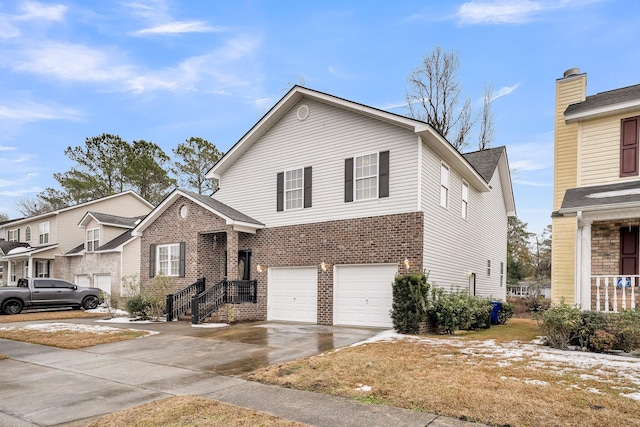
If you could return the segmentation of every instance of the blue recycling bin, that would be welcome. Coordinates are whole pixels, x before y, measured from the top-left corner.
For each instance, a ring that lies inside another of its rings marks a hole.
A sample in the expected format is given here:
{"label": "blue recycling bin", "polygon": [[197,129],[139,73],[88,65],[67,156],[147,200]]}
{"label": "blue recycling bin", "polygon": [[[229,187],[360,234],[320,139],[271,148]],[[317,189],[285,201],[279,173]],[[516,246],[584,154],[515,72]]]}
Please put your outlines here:
{"label": "blue recycling bin", "polygon": [[498,301],[492,301],[491,304],[492,304],[491,317],[491,324],[496,325],[498,324],[499,314],[499,313],[501,309],[502,303]]}

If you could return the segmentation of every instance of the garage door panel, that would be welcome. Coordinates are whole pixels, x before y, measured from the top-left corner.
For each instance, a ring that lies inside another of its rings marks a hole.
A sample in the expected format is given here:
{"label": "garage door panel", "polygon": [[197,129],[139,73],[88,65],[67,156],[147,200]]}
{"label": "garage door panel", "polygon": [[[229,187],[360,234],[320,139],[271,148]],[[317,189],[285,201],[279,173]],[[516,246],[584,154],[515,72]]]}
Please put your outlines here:
{"label": "garage door panel", "polygon": [[390,312],[392,304],[392,284],[397,271],[397,264],[371,264],[369,265],[348,265],[336,266],[336,273],[334,279],[334,324],[341,325],[375,326],[380,327],[392,327]]}
{"label": "garage door panel", "polygon": [[309,322],[317,323],[317,267],[293,267],[291,268],[269,268],[269,276],[267,306],[267,320],[273,320]]}

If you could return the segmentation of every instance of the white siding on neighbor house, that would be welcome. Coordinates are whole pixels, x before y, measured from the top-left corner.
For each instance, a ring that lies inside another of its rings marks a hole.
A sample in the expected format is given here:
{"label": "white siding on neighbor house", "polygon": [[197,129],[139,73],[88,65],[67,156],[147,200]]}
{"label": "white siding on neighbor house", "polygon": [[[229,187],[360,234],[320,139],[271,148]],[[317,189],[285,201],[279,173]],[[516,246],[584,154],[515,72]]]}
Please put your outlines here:
{"label": "white siding on neighbor house", "polygon": [[139,236],[125,245],[124,246],[121,255],[121,264],[122,262],[121,271],[122,279],[120,285],[120,293],[124,294],[130,290],[125,288],[127,284],[131,285],[139,283],[141,273],[140,269],[141,263],[140,259],[141,249],[141,238]]}
{"label": "white siding on neighbor house", "polygon": [[[416,135],[413,131],[309,99],[303,99],[288,112],[231,166],[221,177],[220,189],[215,195],[216,199],[263,223],[269,227],[383,215],[416,211],[418,197],[416,193],[418,175]],[[389,197],[344,203],[344,174],[345,158],[390,150],[389,185]],[[277,172],[312,166],[313,194],[311,208],[280,212],[276,211],[277,190],[276,186]],[[297,108],[304,103],[310,108],[307,120],[299,121],[296,116]]]}
{"label": "white siding on neighbor house", "polygon": [[[463,180],[458,172],[451,167],[450,172],[449,208],[440,207],[440,181],[441,159],[433,149],[423,143],[422,195],[421,200],[425,214],[424,249],[424,268],[429,274],[429,282],[447,290],[469,290],[469,273],[476,273],[476,294],[504,299],[506,295],[506,245],[507,217],[503,197],[502,188],[497,169],[490,183],[492,190],[488,192],[480,192],[469,184],[468,201],[468,219],[463,219],[461,213]],[[502,287],[500,285],[500,262],[504,263]],[[491,275],[487,277],[487,260],[491,260]],[[505,231],[497,233],[496,229]]]}

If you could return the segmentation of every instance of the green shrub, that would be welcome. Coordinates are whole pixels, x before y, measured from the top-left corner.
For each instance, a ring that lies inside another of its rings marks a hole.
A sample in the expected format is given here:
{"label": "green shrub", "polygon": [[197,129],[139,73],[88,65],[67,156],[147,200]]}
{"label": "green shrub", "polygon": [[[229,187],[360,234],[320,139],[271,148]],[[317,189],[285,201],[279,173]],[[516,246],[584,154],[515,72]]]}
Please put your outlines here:
{"label": "green shrub", "polygon": [[606,351],[612,349],[615,345],[617,340],[615,335],[610,333],[605,330],[600,329],[595,331],[590,337],[589,340],[590,348],[597,352],[601,352]]}
{"label": "green shrub", "polygon": [[146,298],[142,294],[137,294],[127,300],[126,304],[126,308],[129,313],[133,315],[137,315],[141,316],[145,318],[148,317],[148,313],[150,309],[150,305]]}
{"label": "green shrub", "polygon": [[501,306],[498,315],[498,324],[502,325],[506,324],[507,321],[514,316],[515,312],[515,308],[513,303],[507,302],[501,302]]}
{"label": "green shrub", "polygon": [[490,327],[490,317],[492,306],[489,299],[456,292],[447,292],[440,288],[433,287],[431,294],[431,298],[429,307],[427,311],[427,315],[431,328],[437,331],[447,334],[451,334],[460,329],[467,330]]}
{"label": "green shrub", "polygon": [[540,327],[544,335],[546,336],[550,346],[554,348],[565,349],[575,339],[579,336],[580,327],[582,323],[580,310],[575,306],[571,306],[567,304],[562,300],[560,304],[552,306],[541,314],[541,318]]}
{"label": "green shrub", "polygon": [[602,330],[602,331],[606,330],[607,322],[607,317],[605,313],[592,311],[584,311],[580,313],[580,324],[577,331],[577,343],[582,349],[586,348],[590,350],[594,350],[591,339],[597,331]]}
{"label": "green shrub", "polygon": [[419,332],[420,324],[425,320],[426,314],[427,299],[429,286],[426,275],[421,274],[419,275],[410,275],[396,276],[393,286],[393,301],[391,313],[394,328],[400,333],[407,334],[415,334]]}
{"label": "green shrub", "polygon": [[634,310],[622,310],[618,315],[618,329],[616,334],[617,340],[617,348],[629,352],[635,350],[640,349],[640,311]]}

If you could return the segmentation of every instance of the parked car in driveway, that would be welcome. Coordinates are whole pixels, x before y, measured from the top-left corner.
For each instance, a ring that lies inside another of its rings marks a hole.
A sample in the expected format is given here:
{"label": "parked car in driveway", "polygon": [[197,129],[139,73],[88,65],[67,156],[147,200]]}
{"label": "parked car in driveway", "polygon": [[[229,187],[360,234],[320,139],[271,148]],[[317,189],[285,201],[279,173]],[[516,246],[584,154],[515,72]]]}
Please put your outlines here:
{"label": "parked car in driveway", "polygon": [[52,278],[20,278],[16,287],[8,287],[0,288],[0,312],[7,314],[19,314],[24,307],[37,308],[71,307],[75,309],[83,308],[87,310],[96,308],[103,300],[100,296],[100,290],[96,288],[81,287],[64,280]]}

